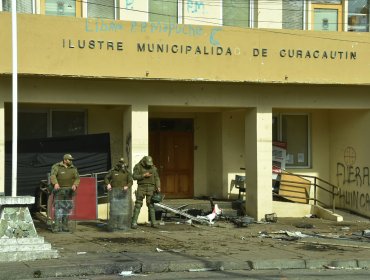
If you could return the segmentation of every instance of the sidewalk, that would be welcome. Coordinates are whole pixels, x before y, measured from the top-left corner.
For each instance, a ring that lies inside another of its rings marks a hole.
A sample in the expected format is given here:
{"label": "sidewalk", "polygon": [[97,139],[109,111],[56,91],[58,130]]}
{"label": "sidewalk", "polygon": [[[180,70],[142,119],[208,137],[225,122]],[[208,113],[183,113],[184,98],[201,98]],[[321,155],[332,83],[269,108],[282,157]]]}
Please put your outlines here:
{"label": "sidewalk", "polygon": [[277,223],[265,224],[251,224],[247,227],[238,228],[232,223],[225,221],[218,221],[212,226],[205,226],[170,223],[160,226],[158,230],[145,225],[136,230],[109,233],[105,231],[104,223],[98,222],[79,222],[74,233],[52,234],[43,222],[35,220],[35,225],[39,234],[59,252],[59,258],[55,259],[22,262],[0,263],[0,279],[24,279],[106,274],[118,274],[123,271],[132,271],[136,273],[152,273],[170,271],[209,270],[277,269],[346,268],[370,268],[370,239],[360,235],[370,228],[370,223],[366,221],[345,221],[340,223],[308,218],[297,219],[281,218]]}

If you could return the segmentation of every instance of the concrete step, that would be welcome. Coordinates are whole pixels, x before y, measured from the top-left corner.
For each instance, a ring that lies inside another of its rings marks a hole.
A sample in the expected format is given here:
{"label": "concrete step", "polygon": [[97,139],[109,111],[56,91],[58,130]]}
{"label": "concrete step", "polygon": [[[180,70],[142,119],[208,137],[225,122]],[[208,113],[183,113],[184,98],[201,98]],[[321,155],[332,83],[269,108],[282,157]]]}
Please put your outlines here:
{"label": "concrete step", "polygon": [[45,243],[41,244],[26,244],[18,245],[20,244],[4,245],[0,246],[0,254],[6,252],[19,252],[32,251],[30,252],[37,251],[46,251],[51,250],[51,244],[49,243]]}
{"label": "concrete step", "polygon": [[6,245],[12,245],[35,244],[43,244],[44,242],[44,237],[34,237],[30,238],[0,238],[0,244],[1,246]]}
{"label": "concrete step", "polygon": [[33,251],[26,251],[6,252],[1,252],[0,255],[0,262],[10,262],[27,261],[32,260],[45,259],[58,258],[59,256],[57,250],[35,250]]}

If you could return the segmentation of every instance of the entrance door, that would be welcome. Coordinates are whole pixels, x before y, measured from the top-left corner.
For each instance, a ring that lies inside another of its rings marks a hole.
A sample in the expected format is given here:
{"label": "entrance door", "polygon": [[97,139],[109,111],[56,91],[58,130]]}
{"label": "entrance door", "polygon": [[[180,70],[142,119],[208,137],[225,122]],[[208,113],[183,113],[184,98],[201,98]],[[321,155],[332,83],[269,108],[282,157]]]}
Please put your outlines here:
{"label": "entrance door", "polygon": [[193,155],[194,151],[193,138],[193,121],[190,119],[150,119],[149,146],[149,150],[150,154],[153,158],[154,162],[158,169],[161,181],[161,190],[166,196],[166,198],[192,198],[194,193],[193,188]]}
{"label": "entrance door", "polygon": [[342,4],[312,4],[312,30],[319,31],[343,31],[343,19]]}

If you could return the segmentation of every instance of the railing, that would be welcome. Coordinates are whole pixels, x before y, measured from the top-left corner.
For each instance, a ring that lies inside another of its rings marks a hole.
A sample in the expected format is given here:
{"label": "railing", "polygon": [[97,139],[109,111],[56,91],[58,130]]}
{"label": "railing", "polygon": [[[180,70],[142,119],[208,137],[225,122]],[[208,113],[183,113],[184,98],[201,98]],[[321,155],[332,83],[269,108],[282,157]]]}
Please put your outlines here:
{"label": "railing", "polygon": [[[293,200],[299,203],[308,203],[308,201],[313,201],[314,205],[320,205],[326,208],[332,207],[333,213],[335,210],[335,197],[338,193],[339,188],[333,184],[327,181],[315,176],[299,174],[291,173],[284,170],[279,175],[277,180],[281,186],[287,186],[288,190],[290,186],[290,194],[288,192],[283,195],[279,193],[275,195],[289,199]],[[318,190],[324,191],[330,195],[331,199],[331,206],[330,204],[318,199]],[[313,187],[313,199],[311,196],[311,187]],[[290,179],[284,179],[285,177]]]}
{"label": "railing", "polygon": [[[48,211],[47,206],[48,208],[48,198],[51,190],[49,189],[50,183],[50,173],[48,173],[47,176],[48,179],[45,179],[40,181],[39,190],[36,200],[36,206],[38,211],[41,212],[46,212]],[[108,171],[104,171],[106,172],[102,172],[85,174],[80,175],[80,177],[94,177],[96,180],[97,194],[99,193],[98,189],[99,185],[103,183],[104,182],[104,178]],[[97,199],[104,197],[106,197],[106,195],[102,196],[98,196]],[[98,200],[97,203],[98,205]]]}

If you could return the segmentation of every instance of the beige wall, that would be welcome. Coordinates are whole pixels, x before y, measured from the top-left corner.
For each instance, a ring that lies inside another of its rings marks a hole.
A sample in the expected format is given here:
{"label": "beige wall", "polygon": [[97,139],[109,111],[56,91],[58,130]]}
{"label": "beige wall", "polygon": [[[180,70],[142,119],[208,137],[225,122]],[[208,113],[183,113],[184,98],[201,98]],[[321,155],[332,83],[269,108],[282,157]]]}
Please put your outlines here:
{"label": "beige wall", "polygon": [[330,150],[332,155],[331,160],[331,180],[337,184],[340,188],[339,198],[337,200],[337,206],[342,207],[361,214],[370,217],[370,174],[369,170],[370,166],[370,148],[369,150],[370,136],[369,126],[370,118],[370,110],[360,110],[356,111],[350,110],[335,110],[330,113],[331,135],[331,143]]}
{"label": "beige wall", "polygon": [[235,175],[245,175],[245,171],[239,168],[245,167],[245,160],[249,159],[245,155],[244,142],[245,144],[245,129],[249,129],[244,127],[246,110],[236,109],[228,111],[222,113],[222,160],[223,188],[222,198],[236,198],[239,192],[235,187],[232,182],[235,178]]}
{"label": "beige wall", "polygon": [[5,117],[5,105],[4,101],[1,96],[0,99],[0,196],[4,194],[5,192],[5,184],[4,186],[5,180],[4,176],[3,176],[5,172],[5,121],[4,123]]}
{"label": "beige wall", "polygon": [[88,134],[105,133],[110,133],[110,143],[112,159],[112,164],[114,164],[118,161],[120,157],[124,156],[123,131],[123,107],[116,108],[112,106],[93,106],[87,107],[88,123]]}

